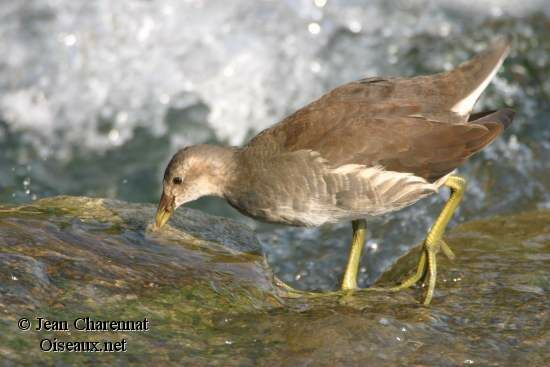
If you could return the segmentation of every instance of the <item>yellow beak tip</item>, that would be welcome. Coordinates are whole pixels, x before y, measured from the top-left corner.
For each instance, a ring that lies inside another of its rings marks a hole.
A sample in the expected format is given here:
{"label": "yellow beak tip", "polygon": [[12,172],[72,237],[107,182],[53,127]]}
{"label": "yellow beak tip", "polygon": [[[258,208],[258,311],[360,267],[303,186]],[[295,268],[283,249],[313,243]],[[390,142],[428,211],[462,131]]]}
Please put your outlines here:
{"label": "yellow beak tip", "polygon": [[164,226],[171,216],[174,210],[174,196],[166,195],[163,191],[156,214],[155,221],[155,225],[157,229],[159,229]]}
{"label": "yellow beak tip", "polygon": [[162,209],[164,210],[158,210],[155,220],[156,228],[159,229],[165,225],[168,221],[171,216],[172,212],[167,210]]}

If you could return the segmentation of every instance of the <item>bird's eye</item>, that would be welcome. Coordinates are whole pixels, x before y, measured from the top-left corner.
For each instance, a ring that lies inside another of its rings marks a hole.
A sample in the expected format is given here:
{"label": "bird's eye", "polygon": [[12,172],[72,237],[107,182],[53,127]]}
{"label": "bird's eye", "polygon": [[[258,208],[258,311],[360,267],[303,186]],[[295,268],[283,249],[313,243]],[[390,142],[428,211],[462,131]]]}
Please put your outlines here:
{"label": "bird's eye", "polygon": [[172,181],[173,181],[174,184],[178,185],[182,183],[182,178],[180,177],[174,177]]}

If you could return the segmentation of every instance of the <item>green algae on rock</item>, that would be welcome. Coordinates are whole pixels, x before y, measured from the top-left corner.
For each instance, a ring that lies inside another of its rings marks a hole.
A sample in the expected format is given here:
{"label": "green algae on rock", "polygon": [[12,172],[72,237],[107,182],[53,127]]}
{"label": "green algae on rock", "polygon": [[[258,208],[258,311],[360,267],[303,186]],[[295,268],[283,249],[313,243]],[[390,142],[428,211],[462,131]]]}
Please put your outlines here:
{"label": "green algae on rock", "polygon": [[[281,304],[272,289],[272,279],[261,253],[259,243],[251,231],[232,221],[189,210],[174,218],[181,231],[173,229],[157,233],[148,231],[147,226],[154,214],[154,206],[131,204],[108,200],[68,197],[58,197],[37,201],[31,205],[19,207],[0,207],[0,322],[3,331],[0,335],[0,353],[5,361],[19,362],[64,360],[69,361],[106,361],[133,360],[148,355],[158,361],[169,360],[168,354],[197,355],[197,348],[207,348],[213,320],[222,315],[252,313],[268,309]],[[89,334],[76,331],[47,333],[17,330],[17,320],[23,316],[31,320],[41,316],[51,320],[71,320],[86,316],[106,320],[131,320],[149,318],[151,325],[146,333]],[[40,340],[47,337],[70,340],[128,339],[128,355],[101,355],[42,353],[39,347]]]}
{"label": "green algae on rock", "polygon": [[[268,365],[272,366],[315,365],[507,365],[511,364],[542,365],[550,356],[549,312],[550,212],[542,211],[465,223],[451,231],[446,238],[458,257],[452,263],[441,257],[440,275],[433,304],[428,308],[418,304],[422,288],[397,293],[361,291],[350,294],[310,298],[282,299],[273,284],[272,275],[263,258],[259,242],[249,229],[231,220],[209,216],[189,209],[180,210],[166,230],[155,232],[147,230],[156,209],[151,205],[89,198],[55,197],[19,207],[0,205],[0,365],[101,363],[107,365]],[[149,320],[149,331],[139,332],[21,331],[17,321],[24,317],[34,322],[37,317],[70,321],[82,316],[100,320]],[[127,341],[127,353],[53,353],[40,351],[40,340],[54,338],[63,341]],[[401,259],[380,279],[379,284],[393,285],[417,258],[414,251]]]}

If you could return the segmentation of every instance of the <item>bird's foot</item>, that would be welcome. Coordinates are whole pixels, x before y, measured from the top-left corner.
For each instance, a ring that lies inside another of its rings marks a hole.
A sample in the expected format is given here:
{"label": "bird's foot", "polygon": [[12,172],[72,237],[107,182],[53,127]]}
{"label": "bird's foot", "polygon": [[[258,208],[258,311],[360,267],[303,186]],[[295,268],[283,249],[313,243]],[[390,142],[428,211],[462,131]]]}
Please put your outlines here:
{"label": "bird's foot", "polygon": [[278,296],[285,298],[312,298],[316,299],[324,297],[337,297],[341,299],[347,299],[357,294],[361,294],[365,292],[390,292],[394,290],[390,288],[373,287],[363,288],[358,287],[352,288],[341,288],[337,290],[329,291],[310,291],[298,290],[281,281],[279,278],[275,277],[274,282],[279,292]]}
{"label": "bird's foot", "polygon": [[451,260],[452,260],[456,257],[446,242],[440,237],[439,238],[428,235],[428,238],[424,241],[422,252],[419,259],[415,273],[406,279],[398,286],[390,288],[391,291],[400,291],[409,288],[424,278],[427,280],[427,291],[423,303],[426,305],[430,303],[433,297],[437,275],[437,263],[436,256],[441,250],[445,256]]}
{"label": "bird's foot", "polygon": [[428,288],[423,303],[427,305],[431,302],[435,287],[437,271],[436,254],[441,250],[450,260],[454,259],[454,255],[450,248],[442,238],[446,226],[453,214],[462,198],[466,185],[466,181],[461,177],[452,175],[448,177],[444,184],[445,186],[449,187],[451,192],[450,197],[434,224],[428,233],[423,245],[423,249],[417,267],[416,272],[411,276],[403,281],[399,286],[392,288],[393,291],[399,291],[410,287],[415,284],[423,278],[427,278],[428,282]]}
{"label": "bird's foot", "polygon": [[298,290],[292,287],[275,277],[275,283],[282,297],[291,298],[316,298],[330,296],[348,296],[356,292],[375,291],[398,292],[409,288],[424,279],[427,283],[427,290],[422,304],[428,305],[432,300],[435,289],[437,274],[437,253],[442,252],[448,259],[452,260],[456,257],[448,244],[440,237],[437,238],[429,235],[424,242],[421,254],[414,273],[403,281],[398,286],[387,288],[380,287],[360,288],[356,286],[352,288],[343,288],[337,291],[322,291],[317,292]]}
{"label": "bird's foot", "polygon": [[311,291],[298,290],[292,287],[276,277],[274,277],[274,282],[277,287],[279,291],[279,295],[286,298],[301,298],[303,297],[314,298],[337,295],[340,292],[336,291],[319,291],[315,292]]}

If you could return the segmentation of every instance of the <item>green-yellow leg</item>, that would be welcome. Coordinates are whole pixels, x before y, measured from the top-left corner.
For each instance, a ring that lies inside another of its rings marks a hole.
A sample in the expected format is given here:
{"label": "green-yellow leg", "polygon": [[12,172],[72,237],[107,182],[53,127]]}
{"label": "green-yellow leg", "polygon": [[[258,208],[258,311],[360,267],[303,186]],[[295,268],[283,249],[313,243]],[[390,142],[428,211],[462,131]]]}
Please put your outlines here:
{"label": "green-yellow leg", "polygon": [[366,231],[366,220],[362,219],[352,221],[353,236],[350,248],[350,252],[341,287],[342,290],[346,290],[357,289],[357,279],[361,255],[363,247],[364,247]]}
{"label": "green-yellow leg", "polygon": [[443,241],[442,237],[445,229],[448,223],[459,204],[463,196],[466,185],[466,181],[461,177],[452,175],[448,177],[444,185],[450,188],[451,194],[449,199],[438,217],[428,233],[424,243],[424,248],[418,263],[416,271],[413,275],[402,282],[399,286],[392,288],[395,292],[409,287],[416,283],[426,274],[428,281],[428,289],[423,303],[427,305],[431,302],[435,288],[437,269],[436,255],[441,249],[446,256],[452,259],[454,255],[448,245]]}
{"label": "green-yellow leg", "polygon": [[[357,279],[361,255],[365,241],[366,233],[366,220],[362,219],[352,221],[353,234],[348,261],[341,286],[341,290],[350,290],[357,289]],[[285,296],[292,297],[299,297],[304,296],[315,297],[339,294],[336,292],[322,292],[322,293],[297,290],[289,286],[277,278],[275,278],[276,284],[285,291]]]}

